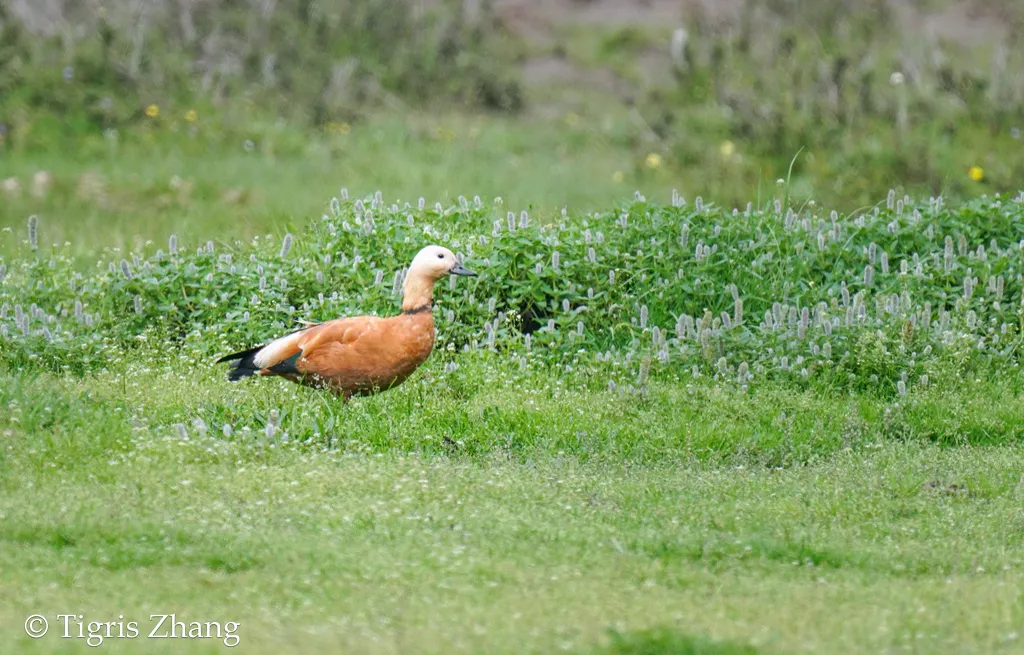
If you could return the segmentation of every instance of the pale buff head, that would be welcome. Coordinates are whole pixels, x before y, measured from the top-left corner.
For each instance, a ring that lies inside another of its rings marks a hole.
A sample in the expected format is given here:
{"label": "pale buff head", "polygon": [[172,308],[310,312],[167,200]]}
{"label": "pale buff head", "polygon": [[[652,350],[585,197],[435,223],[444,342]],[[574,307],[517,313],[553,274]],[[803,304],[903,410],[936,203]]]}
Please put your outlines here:
{"label": "pale buff head", "polygon": [[431,245],[420,250],[411,263],[404,282],[404,291],[403,310],[407,311],[431,305],[433,287],[436,281],[450,275],[475,276],[475,273],[465,268],[453,253],[449,249],[436,245]]}
{"label": "pale buff head", "polygon": [[475,276],[476,274],[463,267],[461,263],[449,249],[436,245],[429,245],[420,250],[411,263],[405,281],[416,279],[434,282],[450,274],[454,275]]}

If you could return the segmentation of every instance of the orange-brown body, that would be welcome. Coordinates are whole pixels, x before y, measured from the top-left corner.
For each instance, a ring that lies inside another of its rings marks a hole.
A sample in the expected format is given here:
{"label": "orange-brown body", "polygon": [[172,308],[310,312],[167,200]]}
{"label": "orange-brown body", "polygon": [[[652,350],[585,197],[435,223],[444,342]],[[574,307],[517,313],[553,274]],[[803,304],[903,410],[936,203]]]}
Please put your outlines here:
{"label": "orange-brown body", "polygon": [[238,361],[227,377],[233,381],[254,375],[279,376],[300,384],[329,389],[347,399],[354,395],[367,395],[402,384],[429,357],[435,341],[435,325],[431,311],[433,287],[437,280],[448,275],[476,275],[463,267],[449,249],[429,245],[420,251],[412,263],[405,281],[402,314],[390,317],[364,316],[335,319],[296,331],[258,347],[221,358],[217,362]]}
{"label": "orange-brown body", "polygon": [[[428,310],[388,318],[362,317],[335,319],[295,333],[290,345],[281,358],[282,362],[298,356],[294,363],[295,373],[283,373],[282,376],[294,382],[320,388],[328,388],[345,397],[366,395],[397,386],[407,379],[431,354],[435,337],[435,327],[432,313]],[[278,374],[268,368],[263,368],[258,372],[263,375]]]}

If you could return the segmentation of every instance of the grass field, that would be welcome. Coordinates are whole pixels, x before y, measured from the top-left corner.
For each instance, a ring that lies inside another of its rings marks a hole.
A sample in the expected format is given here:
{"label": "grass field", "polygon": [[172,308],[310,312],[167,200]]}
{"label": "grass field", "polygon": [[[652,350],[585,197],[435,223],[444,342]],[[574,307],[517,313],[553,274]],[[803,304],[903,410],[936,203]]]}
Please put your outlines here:
{"label": "grass field", "polygon": [[[344,652],[698,652],[705,653],[1018,652],[1024,601],[1021,592],[1023,450],[1012,436],[996,446],[935,446],[923,419],[918,433],[895,439],[876,418],[886,404],[867,397],[825,397],[776,389],[749,396],[704,385],[655,384],[643,403],[581,388],[578,377],[539,375],[515,388],[499,384],[502,363],[467,363],[467,386],[458,393],[437,382],[444,373],[432,365],[406,387],[342,410],[316,395],[272,383],[230,388],[203,361],[173,358],[160,365],[129,360],[82,381],[8,371],[4,374],[3,538],[3,649],[8,652],[79,652],[83,641],[26,638],[20,626],[29,614],[83,613],[86,621],[135,620],[145,628],[151,614],[177,613],[179,620],[238,621],[241,652],[303,652],[315,647]],[[283,407],[282,436],[268,442],[262,430],[227,438],[190,427],[187,441],[164,427],[218,403],[234,407],[240,424]],[[964,404],[983,418],[1001,414],[1018,398],[990,388],[932,401],[934,413]],[[302,405],[328,405],[319,411],[337,417],[339,442],[330,445],[300,430]],[[105,640],[111,652],[182,652],[181,641]],[[782,448],[801,460],[787,467],[764,466],[765,457]],[[221,652],[222,642],[188,643],[189,652]],[[1012,434],[1020,423],[1007,416],[1004,429]]]}
{"label": "grass field", "polygon": [[[223,652],[225,639],[148,640],[153,615],[174,613],[178,621],[238,622],[239,652],[792,653],[1024,653],[1024,415],[1019,357],[1023,204],[1009,197],[950,207],[883,198],[878,212],[830,216],[826,209],[759,206],[738,215],[691,198],[678,206],[633,200],[629,184],[605,184],[617,164],[586,154],[524,159],[512,186],[502,166],[482,163],[524,134],[486,123],[478,150],[414,143],[410,178],[392,160],[374,177],[338,157],[302,163],[238,155],[143,158],[129,151],[97,164],[110,195],[82,203],[72,185],[82,162],[51,160],[57,182],[45,200],[26,194],[5,206],[0,383],[0,651],[26,653],[84,652],[90,621],[137,621],[138,637],[102,640],[108,652]],[[228,385],[214,357],[272,336],[298,319],[395,310],[390,278],[427,239],[456,243],[482,275],[471,287],[440,285],[437,316],[445,347],[399,389],[342,407],[334,398],[275,379]],[[336,199],[338,178],[392,180],[383,199]],[[200,182],[189,197],[166,202],[159,186],[184,171]],[[82,615],[83,638],[63,639],[60,614]],[[23,624],[34,613],[49,619],[50,634],[30,640]],[[225,189],[253,188],[249,205],[222,201]],[[653,176],[642,191],[672,196]],[[35,251],[22,216],[35,213]],[[531,189],[540,207],[522,222]],[[286,229],[295,234],[290,253],[279,241]],[[459,200],[477,187],[488,201]],[[17,159],[23,179],[37,162]],[[389,208],[392,194],[412,203]],[[366,265],[344,259],[363,252]]]}

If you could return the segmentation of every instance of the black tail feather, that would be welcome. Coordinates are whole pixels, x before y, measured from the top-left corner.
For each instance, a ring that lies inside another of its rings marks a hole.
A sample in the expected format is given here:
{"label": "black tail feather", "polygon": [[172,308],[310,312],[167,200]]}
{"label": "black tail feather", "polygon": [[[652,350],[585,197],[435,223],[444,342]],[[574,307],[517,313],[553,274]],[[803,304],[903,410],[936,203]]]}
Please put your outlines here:
{"label": "black tail feather", "polygon": [[224,356],[217,360],[216,363],[221,363],[234,360],[239,360],[250,359],[260,350],[265,346],[261,345],[253,348]]}
{"label": "black tail feather", "polygon": [[259,369],[252,367],[244,367],[240,364],[228,371],[228,380],[234,382],[247,377],[255,375],[259,372]]}
{"label": "black tail feather", "polygon": [[250,349],[225,356],[217,360],[216,363],[235,361],[239,362],[228,372],[228,379],[233,382],[258,373],[260,369],[254,364],[254,355],[264,347],[262,345]]}
{"label": "black tail feather", "polygon": [[[228,372],[228,380],[234,381],[257,374],[261,369],[255,365],[253,360],[257,352],[264,348],[266,343],[247,350],[227,355],[218,359],[215,363],[221,363],[238,360],[238,364]],[[298,356],[296,355],[267,369],[275,373],[298,373],[295,364]],[[312,325],[307,326],[291,332],[286,336],[309,329]]]}

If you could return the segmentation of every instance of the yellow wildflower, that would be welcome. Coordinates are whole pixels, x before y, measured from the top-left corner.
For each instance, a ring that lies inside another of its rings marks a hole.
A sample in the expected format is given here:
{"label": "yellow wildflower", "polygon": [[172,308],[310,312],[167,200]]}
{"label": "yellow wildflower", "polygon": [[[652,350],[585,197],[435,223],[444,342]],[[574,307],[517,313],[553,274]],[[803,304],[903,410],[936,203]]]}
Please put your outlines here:
{"label": "yellow wildflower", "polygon": [[649,153],[646,158],[646,163],[647,167],[652,169],[656,169],[660,167],[662,163],[662,159],[660,155],[656,153]]}
{"label": "yellow wildflower", "polygon": [[726,140],[720,146],[720,154],[724,159],[728,159],[732,157],[735,152],[735,146],[733,142]]}
{"label": "yellow wildflower", "polygon": [[970,167],[968,171],[968,175],[970,179],[976,182],[981,182],[984,178],[984,172],[982,168],[976,165]]}
{"label": "yellow wildflower", "polygon": [[623,182],[624,178],[624,174],[620,171],[615,171],[612,176],[613,182],[618,183]]}
{"label": "yellow wildflower", "polygon": [[155,118],[159,116],[159,111],[160,111],[158,106],[154,104],[150,104],[145,111],[146,116],[151,118]]}
{"label": "yellow wildflower", "polygon": [[435,128],[435,138],[442,141],[449,142],[453,141],[455,137],[454,131],[444,126],[439,126]]}
{"label": "yellow wildflower", "polygon": [[197,112],[193,109],[191,109],[186,112],[185,116],[185,120],[189,123],[195,123],[198,119]]}

